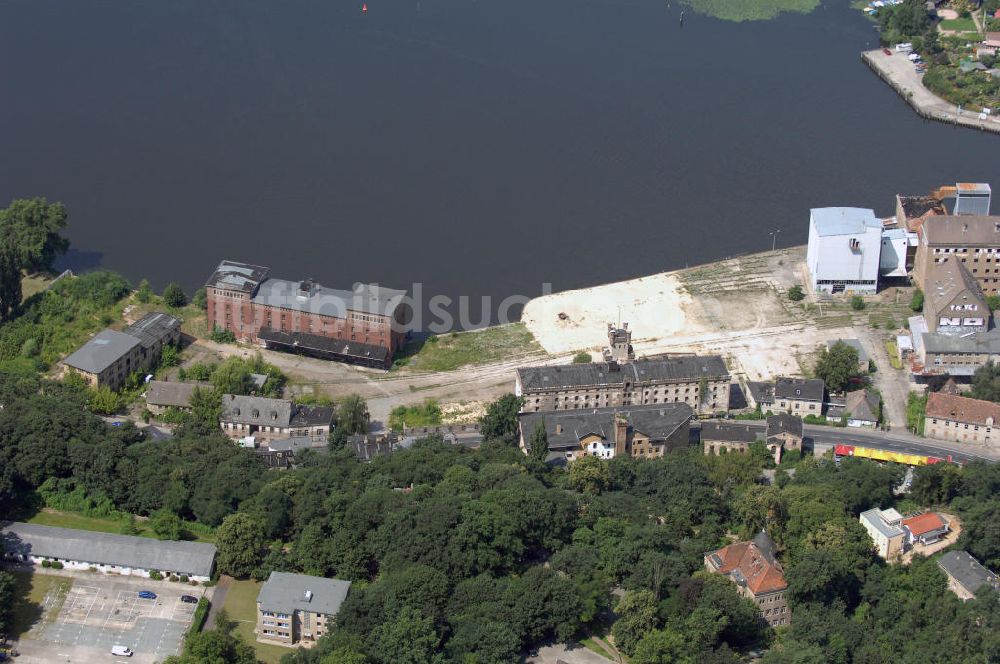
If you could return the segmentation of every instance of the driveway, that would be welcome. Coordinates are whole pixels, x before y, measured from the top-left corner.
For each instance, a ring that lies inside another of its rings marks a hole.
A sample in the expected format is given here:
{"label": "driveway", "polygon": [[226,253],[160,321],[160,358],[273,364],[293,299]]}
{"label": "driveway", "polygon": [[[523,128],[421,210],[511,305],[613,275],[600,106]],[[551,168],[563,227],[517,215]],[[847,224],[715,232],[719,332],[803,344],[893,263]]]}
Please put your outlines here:
{"label": "driveway", "polygon": [[612,660],[601,656],[579,644],[559,644],[540,648],[537,655],[526,659],[527,664],[615,664]]}

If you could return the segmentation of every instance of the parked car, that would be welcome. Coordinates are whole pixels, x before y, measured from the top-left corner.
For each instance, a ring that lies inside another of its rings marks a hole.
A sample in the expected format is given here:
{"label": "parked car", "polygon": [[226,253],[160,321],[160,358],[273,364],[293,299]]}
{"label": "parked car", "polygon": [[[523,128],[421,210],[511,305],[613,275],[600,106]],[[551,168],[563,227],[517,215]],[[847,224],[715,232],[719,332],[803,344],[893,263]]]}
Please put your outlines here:
{"label": "parked car", "polygon": [[122,646],[115,645],[111,649],[111,654],[117,656],[130,657],[134,655],[133,651],[129,648]]}
{"label": "parked car", "polygon": [[890,56],[892,55],[892,51],[891,50],[887,48],[883,48],[883,51],[885,55]]}
{"label": "parked car", "polygon": [[194,604],[198,603],[198,599],[196,597],[189,595],[183,595],[180,597],[180,601],[186,603],[190,603]]}
{"label": "parked car", "polygon": [[138,597],[144,599],[156,599],[157,595],[154,592],[146,590],[142,590],[138,592]]}

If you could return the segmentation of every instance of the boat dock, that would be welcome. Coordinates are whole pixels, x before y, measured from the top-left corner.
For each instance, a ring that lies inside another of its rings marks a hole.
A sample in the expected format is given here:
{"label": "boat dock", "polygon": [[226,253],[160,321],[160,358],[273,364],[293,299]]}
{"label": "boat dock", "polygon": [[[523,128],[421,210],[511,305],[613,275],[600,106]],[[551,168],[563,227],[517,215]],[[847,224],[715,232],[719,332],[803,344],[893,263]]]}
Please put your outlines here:
{"label": "boat dock", "polygon": [[922,83],[921,77],[916,71],[904,52],[894,52],[889,56],[880,48],[862,53],[862,61],[884,81],[888,84],[922,117],[941,122],[1000,134],[1000,117],[992,116],[981,117],[979,112],[962,110],[930,92]]}

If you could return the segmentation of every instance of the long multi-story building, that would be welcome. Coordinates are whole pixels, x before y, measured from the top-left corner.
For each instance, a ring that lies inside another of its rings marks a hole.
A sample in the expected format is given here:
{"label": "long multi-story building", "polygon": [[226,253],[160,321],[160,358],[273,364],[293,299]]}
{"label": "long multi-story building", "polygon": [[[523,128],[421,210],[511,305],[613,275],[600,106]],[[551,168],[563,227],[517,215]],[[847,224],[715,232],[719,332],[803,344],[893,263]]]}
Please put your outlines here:
{"label": "long multi-story building", "polygon": [[405,343],[407,310],[404,291],[368,284],[358,284],[351,291],[324,287],[312,280],[293,281],[268,277],[269,268],[225,260],[221,262],[206,284],[208,326],[230,331],[239,339],[276,349],[368,366],[385,368],[391,365],[393,354]]}
{"label": "long multi-story building", "polygon": [[729,403],[730,375],[721,355],[699,356],[692,355],[652,359],[642,359],[622,364],[614,361],[573,365],[524,367],[517,370],[514,394],[524,398],[523,412],[529,412],[603,408],[653,404],[685,403],[696,413],[708,414],[727,411]]}
{"label": "long multi-story building", "polygon": [[81,376],[94,387],[107,387],[113,390],[119,390],[134,372],[146,372],[157,363],[164,346],[179,344],[181,336],[181,321],[177,318],[161,312],[151,312],[120,332],[107,327],[62,361],[65,369]]}
{"label": "long multi-story building", "polygon": [[1000,424],[1000,405],[987,401],[937,392],[929,394],[925,414],[924,435],[930,438],[960,442],[967,442],[991,446],[997,439],[997,428]]}
{"label": "long multi-story building", "polygon": [[1000,215],[945,215],[928,217],[923,222],[916,254],[914,277],[918,285],[926,292],[929,286],[928,279],[934,265],[952,259],[964,265],[986,295],[1000,293]]}

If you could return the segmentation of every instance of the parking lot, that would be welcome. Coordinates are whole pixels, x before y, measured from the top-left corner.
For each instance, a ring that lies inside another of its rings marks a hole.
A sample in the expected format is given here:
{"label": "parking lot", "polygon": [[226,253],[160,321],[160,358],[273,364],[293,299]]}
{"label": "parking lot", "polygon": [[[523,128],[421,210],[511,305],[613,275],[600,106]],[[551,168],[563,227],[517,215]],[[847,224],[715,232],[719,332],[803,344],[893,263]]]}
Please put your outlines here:
{"label": "parking lot", "polygon": [[[186,594],[199,597],[207,590],[203,587],[137,578],[75,572],[71,576],[73,583],[63,596],[46,596],[42,603],[43,617],[20,641],[21,662],[77,662],[106,661],[159,662],[181,650],[184,635],[191,624],[196,604],[182,602],[180,596]],[[115,658],[109,654],[115,645],[131,648],[135,654],[132,659]],[[143,599],[138,596],[139,590],[150,590],[157,595],[156,599]]]}

